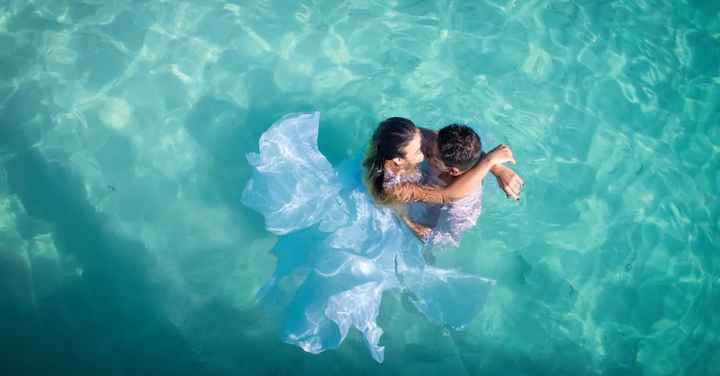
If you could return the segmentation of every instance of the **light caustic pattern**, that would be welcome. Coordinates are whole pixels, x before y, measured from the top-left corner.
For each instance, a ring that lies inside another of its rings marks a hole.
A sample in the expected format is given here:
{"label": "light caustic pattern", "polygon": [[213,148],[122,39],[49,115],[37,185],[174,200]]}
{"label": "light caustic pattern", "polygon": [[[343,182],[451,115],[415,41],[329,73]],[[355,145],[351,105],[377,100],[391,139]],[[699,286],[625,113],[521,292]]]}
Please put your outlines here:
{"label": "light caustic pattern", "polygon": [[[10,367],[43,374],[47,365],[81,374],[89,362],[106,373],[188,372],[194,374],[375,372],[527,375],[590,374],[701,375],[720,370],[718,302],[718,217],[720,114],[720,5],[710,1],[236,1],[5,1],[0,2],[0,271],[2,326],[12,326],[9,349],[27,351]],[[240,204],[240,194],[250,174],[244,154],[256,151],[259,134],[285,113],[315,110],[322,112],[319,146],[334,164],[361,153],[377,121],[390,115],[410,117],[419,125],[436,128],[453,121],[477,124],[512,146],[527,188],[519,205],[505,200],[487,183],[484,214],[459,249],[437,255],[437,265],[494,278],[499,282],[482,315],[463,331],[448,331],[425,321],[401,293],[385,297],[379,321],[385,331],[386,363],[378,367],[367,355],[360,338],[351,336],[340,349],[313,356],[279,342],[276,318],[257,308],[253,297],[273,271],[275,260],[269,251],[277,239],[265,231],[261,217]],[[57,351],[50,338],[62,338],[72,356]]]}

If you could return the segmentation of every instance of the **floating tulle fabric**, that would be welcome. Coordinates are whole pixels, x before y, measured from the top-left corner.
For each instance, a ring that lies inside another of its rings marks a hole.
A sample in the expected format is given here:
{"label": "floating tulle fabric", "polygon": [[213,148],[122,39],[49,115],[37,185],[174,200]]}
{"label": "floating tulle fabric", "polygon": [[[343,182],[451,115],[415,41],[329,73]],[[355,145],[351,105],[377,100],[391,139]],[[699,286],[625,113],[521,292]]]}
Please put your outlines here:
{"label": "floating tulle fabric", "polygon": [[315,145],[318,129],[307,125],[319,122],[319,113],[287,117],[280,122],[282,126],[272,127],[260,137],[260,154],[253,153],[248,155],[248,161],[255,169],[254,175],[243,195],[243,203],[265,215],[267,229],[279,235],[314,224],[332,220],[333,216],[328,214],[328,209],[334,213],[337,207],[335,199],[340,188],[337,176],[329,162],[318,152]]}
{"label": "floating tulle fabric", "polygon": [[335,170],[317,148],[319,113],[287,115],[263,134],[260,140],[260,153],[247,156],[255,171],[243,193],[243,203],[264,215],[268,230],[281,236],[273,251],[277,258],[277,266],[272,278],[261,291],[259,298],[271,305],[283,305],[283,340],[311,353],[317,353],[340,346],[352,327],[362,333],[373,358],[380,363],[384,358],[384,348],[379,344],[383,331],[377,322],[383,294],[390,289],[406,291],[419,311],[434,323],[460,329],[466,326],[481,310],[494,281],[477,276],[427,265],[422,255],[423,246],[387,208],[376,206],[362,183],[359,157],[345,161]]}

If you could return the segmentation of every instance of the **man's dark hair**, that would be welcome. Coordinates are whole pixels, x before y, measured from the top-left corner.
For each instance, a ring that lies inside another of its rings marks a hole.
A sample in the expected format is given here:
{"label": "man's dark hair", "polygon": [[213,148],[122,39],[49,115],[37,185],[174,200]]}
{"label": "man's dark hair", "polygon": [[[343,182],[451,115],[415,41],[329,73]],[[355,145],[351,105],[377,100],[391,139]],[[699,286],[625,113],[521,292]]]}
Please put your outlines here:
{"label": "man's dark hair", "polygon": [[482,144],[480,138],[474,130],[466,125],[456,124],[451,124],[439,130],[438,134],[437,143],[440,158],[448,168],[454,167],[464,172],[475,165],[479,161],[482,156]]}

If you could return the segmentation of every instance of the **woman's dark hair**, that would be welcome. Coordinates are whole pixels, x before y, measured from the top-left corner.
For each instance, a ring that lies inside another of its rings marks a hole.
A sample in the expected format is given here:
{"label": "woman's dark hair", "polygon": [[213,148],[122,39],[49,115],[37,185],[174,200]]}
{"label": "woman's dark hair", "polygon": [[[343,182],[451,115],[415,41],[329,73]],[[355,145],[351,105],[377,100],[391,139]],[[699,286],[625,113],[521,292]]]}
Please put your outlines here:
{"label": "woman's dark hair", "polygon": [[378,126],[373,135],[363,163],[365,171],[364,176],[370,192],[376,200],[381,202],[385,201],[385,196],[383,187],[384,177],[384,166],[386,161],[399,157],[405,157],[402,150],[411,142],[417,131],[415,124],[409,119],[398,117],[391,117],[381,122]]}
{"label": "woman's dark hair", "polygon": [[440,158],[447,167],[455,167],[461,171],[465,171],[472,167],[479,161],[482,156],[482,144],[480,138],[474,130],[466,125],[456,124],[451,124],[441,129],[438,133],[437,144]]}

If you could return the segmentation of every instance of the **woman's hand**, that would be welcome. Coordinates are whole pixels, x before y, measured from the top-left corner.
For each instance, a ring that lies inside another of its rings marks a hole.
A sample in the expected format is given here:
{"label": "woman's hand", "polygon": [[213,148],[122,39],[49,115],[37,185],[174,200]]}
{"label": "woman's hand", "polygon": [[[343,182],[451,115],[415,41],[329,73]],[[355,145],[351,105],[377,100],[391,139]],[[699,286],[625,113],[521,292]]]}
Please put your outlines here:
{"label": "woman's hand", "polygon": [[488,153],[488,158],[492,165],[505,163],[509,162],[513,164],[516,163],[513,157],[511,149],[507,145],[501,144],[496,147]]}
{"label": "woman's hand", "polygon": [[[482,184],[482,180],[494,166],[509,162],[514,164],[515,162],[510,148],[505,145],[499,145],[484,157],[474,166],[463,174],[459,176],[451,183],[447,187],[435,190],[441,198],[440,203],[445,203],[458,200],[477,190],[477,187]],[[429,200],[421,200],[419,201],[429,202]]]}
{"label": "woman's hand", "polygon": [[520,194],[524,185],[523,180],[511,169],[497,164],[491,171],[495,177],[499,186],[505,193],[507,197],[516,200],[520,200]]}
{"label": "woman's hand", "polygon": [[429,238],[432,233],[432,228],[413,222],[407,215],[407,214],[398,210],[397,212],[408,227],[421,242],[427,242]]}
{"label": "woman's hand", "polygon": [[432,229],[423,225],[417,224],[415,224],[413,231],[420,241],[424,242],[424,243],[428,241],[432,233]]}

